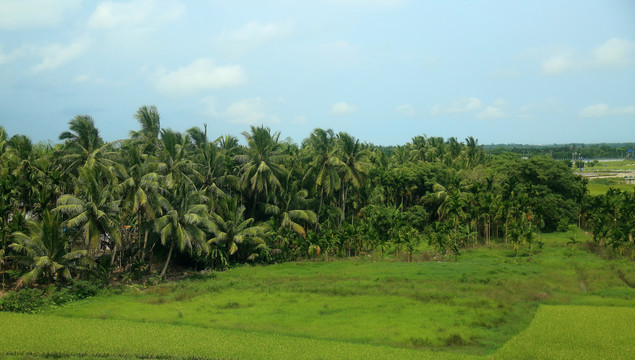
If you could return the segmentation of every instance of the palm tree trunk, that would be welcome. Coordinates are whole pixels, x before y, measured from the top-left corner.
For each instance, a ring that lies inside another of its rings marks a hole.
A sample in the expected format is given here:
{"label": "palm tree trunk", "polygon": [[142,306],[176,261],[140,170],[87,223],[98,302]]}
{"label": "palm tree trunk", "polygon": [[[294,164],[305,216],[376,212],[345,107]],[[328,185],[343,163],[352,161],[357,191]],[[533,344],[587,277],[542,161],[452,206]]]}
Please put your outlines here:
{"label": "palm tree trunk", "polygon": [[110,263],[111,267],[114,263],[116,257],[117,249],[117,245],[116,243],[113,249]]}
{"label": "palm tree trunk", "polygon": [[341,225],[344,221],[345,217],[346,203],[347,194],[348,184],[345,184],[343,189],[342,190],[342,212],[339,225]]}
{"label": "palm tree trunk", "polygon": [[323,202],[323,194],[324,190],[322,186],[321,188],[320,195],[320,200],[317,214],[315,227],[315,231],[317,231],[319,224],[319,219],[322,206]]}
{"label": "palm tree trunk", "polygon": [[160,277],[165,280],[165,274],[169,263],[171,258],[172,253],[174,246],[174,240],[172,240],[171,243],[166,261],[162,270]]}
{"label": "palm tree trunk", "polygon": [[145,232],[143,246],[141,254],[141,260],[144,260],[145,258],[145,252],[147,247],[148,233],[148,229],[146,229]]}

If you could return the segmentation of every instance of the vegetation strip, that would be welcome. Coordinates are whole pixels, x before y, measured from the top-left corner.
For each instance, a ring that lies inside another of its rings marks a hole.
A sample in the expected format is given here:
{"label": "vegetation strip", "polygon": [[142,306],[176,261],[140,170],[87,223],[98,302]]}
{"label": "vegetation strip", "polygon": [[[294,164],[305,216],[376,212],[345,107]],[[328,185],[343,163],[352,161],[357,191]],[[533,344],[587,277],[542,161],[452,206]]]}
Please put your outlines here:
{"label": "vegetation strip", "polygon": [[43,315],[0,313],[0,322],[3,328],[3,335],[0,339],[0,354],[74,355],[79,356],[116,356],[154,358],[164,357],[210,359],[341,359],[345,358],[386,359],[478,359],[475,356],[413,350],[279,335],[214,329],[205,329],[199,327],[144,323],[116,320],[74,319]]}
{"label": "vegetation strip", "polygon": [[601,358],[630,359],[635,350],[635,343],[631,340],[635,329],[635,308],[599,306],[546,306],[542,305],[530,326],[492,355],[484,356],[437,352],[428,352],[371,345],[357,344],[260,333],[198,328],[189,326],[164,325],[116,320],[72,319],[53,316],[0,313],[0,320],[6,333],[0,340],[0,354],[30,354],[42,356],[133,357],[141,358],[256,359],[284,358],[289,359],[332,359],[355,358],[380,359],[593,359]]}
{"label": "vegetation strip", "polygon": [[632,359],[635,352],[635,308],[623,307],[579,306],[568,306],[541,306],[534,319],[527,329],[504,345],[495,355],[495,359],[616,359]]}

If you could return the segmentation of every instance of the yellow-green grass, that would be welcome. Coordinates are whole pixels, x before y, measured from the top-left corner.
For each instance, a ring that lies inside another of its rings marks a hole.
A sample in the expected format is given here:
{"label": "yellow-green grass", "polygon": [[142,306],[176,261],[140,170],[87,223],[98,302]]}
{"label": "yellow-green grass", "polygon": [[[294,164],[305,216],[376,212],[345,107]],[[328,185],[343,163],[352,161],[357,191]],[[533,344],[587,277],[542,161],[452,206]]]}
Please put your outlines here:
{"label": "yellow-green grass", "polygon": [[588,359],[633,359],[635,352],[635,307],[572,306],[560,305],[562,306],[541,306],[534,319],[528,328],[505,344],[495,355],[494,359],[575,359],[579,360]]}
{"label": "yellow-green grass", "polygon": [[196,327],[111,320],[62,318],[54,316],[0,313],[3,335],[0,339],[0,354],[9,355],[9,359],[39,359],[47,357],[58,357],[82,359],[186,358],[207,359],[352,359],[356,358],[379,359],[596,359],[631,359],[635,351],[635,330],[635,307],[542,305],[529,327],[493,354],[481,356],[441,352],[435,352],[279,335],[275,334],[212,329]]}
{"label": "yellow-green grass", "polygon": [[593,166],[585,166],[585,172],[598,172],[626,170],[635,170],[635,160],[631,159],[625,159],[627,160],[613,161],[600,161],[597,165]]}
{"label": "yellow-green grass", "polygon": [[[602,195],[606,193],[610,188],[614,188],[623,191],[631,191],[635,190],[635,184],[627,184],[622,181],[624,180],[614,179],[591,179],[588,185],[589,194],[594,196],[598,195]],[[611,180],[613,181],[606,181]]]}
{"label": "yellow-green grass", "polygon": [[250,332],[153,323],[146,323],[118,320],[83,319],[65,318],[47,315],[31,315],[7,313],[0,313],[3,334],[0,338],[0,351],[5,354],[27,354],[62,357],[66,356],[148,358],[242,359],[446,359],[464,359],[477,358],[472,356],[413,350],[371,345],[288,336],[276,334]]}
{"label": "yellow-green grass", "polygon": [[[605,261],[579,246],[567,245],[568,236],[563,234],[542,234],[545,246],[530,257],[525,246],[518,255],[505,243],[467,250],[455,261],[434,261],[411,263],[366,258],[325,262],[300,262],[261,267],[246,266],[219,273],[208,279],[193,279],[151,287],[132,286],[118,294],[106,294],[84,301],[45,311],[51,318],[93,322],[107,326],[111,321],[170,329],[197,329],[200,333],[238,334],[245,339],[275,339],[279,342],[309,340],[324,344],[346,344],[374,349],[379,354],[385,349],[424,358],[429,354],[450,353],[460,358],[466,355],[490,355],[528,326],[540,304],[560,305],[565,304],[635,307],[635,290],[627,285],[635,282],[635,262],[619,260]],[[257,349],[238,354],[244,358],[258,358]],[[23,344],[22,353],[38,349]],[[216,357],[232,357],[230,352],[219,352]],[[578,241],[588,239],[581,232],[576,235]],[[122,355],[138,356],[125,351]]]}

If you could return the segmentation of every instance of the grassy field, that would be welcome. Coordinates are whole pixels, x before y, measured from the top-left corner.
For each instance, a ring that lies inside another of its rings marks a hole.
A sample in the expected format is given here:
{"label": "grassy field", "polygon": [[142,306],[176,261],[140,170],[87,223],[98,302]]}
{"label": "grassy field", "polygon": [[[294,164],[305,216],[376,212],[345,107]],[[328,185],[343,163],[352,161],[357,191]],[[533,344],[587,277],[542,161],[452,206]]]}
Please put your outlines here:
{"label": "grassy field", "polygon": [[[527,358],[577,358],[578,352],[585,351],[587,358],[602,357],[618,358],[618,354],[632,353],[633,342],[620,341],[619,333],[634,334],[635,290],[626,283],[635,284],[635,263],[623,260],[603,260],[579,247],[576,250],[565,244],[568,239],[560,234],[542,235],[546,246],[531,258],[523,253],[514,257],[514,252],[502,244],[468,250],[456,261],[398,262],[389,259],[361,258],[333,262],[294,262],[264,267],[242,267],[216,274],[152,287],[131,286],[118,294],[106,294],[35,315],[0,314],[3,331],[12,335],[0,337],[0,353],[42,356],[48,354],[133,357],[248,358],[517,358],[516,354],[527,353]],[[547,343],[551,352],[527,352],[527,348],[544,348]],[[573,336],[580,341],[567,345]],[[607,356],[609,346],[616,356]]]}
{"label": "grassy field", "polygon": [[600,195],[604,194],[611,188],[615,188],[624,191],[633,191],[635,188],[635,184],[626,184],[623,179],[617,178],[602,178],[598,179],[590,179],[588,186],[589,191],[590,195]]}
{"label": "grassy field", "polygon": [[617,171],[631,171],[635,170],[635,159],[625,159],[618,161],[603,161],[599,162],[596,166],[590,167],[589,166],[585,167],[585,171],[590,172],[594,172]]}

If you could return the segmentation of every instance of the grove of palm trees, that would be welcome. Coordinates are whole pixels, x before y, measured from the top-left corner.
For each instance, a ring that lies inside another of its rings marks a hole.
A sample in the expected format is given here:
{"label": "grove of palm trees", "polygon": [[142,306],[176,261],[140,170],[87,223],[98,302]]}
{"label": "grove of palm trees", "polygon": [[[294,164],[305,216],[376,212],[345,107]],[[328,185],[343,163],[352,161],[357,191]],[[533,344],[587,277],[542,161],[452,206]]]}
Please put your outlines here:
{"label": "grove of palm trees", "polygon": [[633,234],[635,230],[635,193],[612,190],[602,196],[589,197],[586,189],[587,181],[573,173],[571,164],[538,155],[525,160],[514,154],[487,155],[474,137],[461,140],[415,135],[409,143],[394,147],[383,147],[361,142],[351,134],[317,128],[299,144],[280,140],[281,133],[262,126],[253,126],[239,136],[216,134],[207,126],[178,131],[161,127],[159,111],[153,106],[141,106],[135,115],[140,128],[130,132],[130,138],[104,143],[91,117],[83,115],[72,118],[56,144],[33,144],[27,136],[0,131],[0,269],[3,290],[54,284],[62,285],[81,279],[101,285],[139,281],[150,276],[177,277],[183,272],[206,269],[222,269],[243,263],[267,264],[292,260],[393,254],[399,260],[432,259],[451,262],[461,257],[462,250],[498,242],[530,257],[542,247],[541,233],[579,226],[593,235],[594,248],[608,256],[633,256]]}

